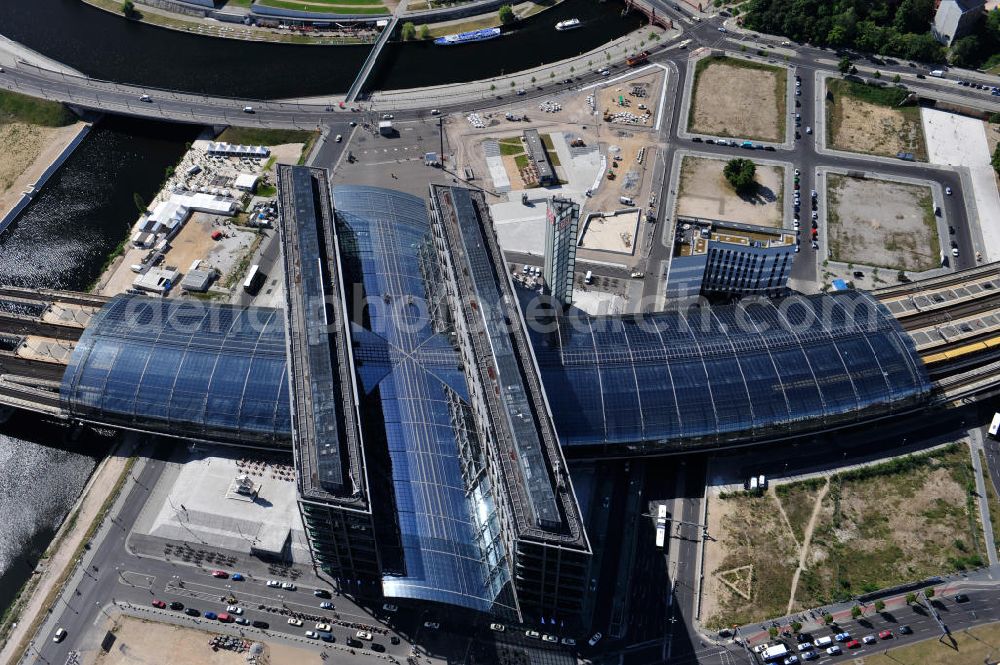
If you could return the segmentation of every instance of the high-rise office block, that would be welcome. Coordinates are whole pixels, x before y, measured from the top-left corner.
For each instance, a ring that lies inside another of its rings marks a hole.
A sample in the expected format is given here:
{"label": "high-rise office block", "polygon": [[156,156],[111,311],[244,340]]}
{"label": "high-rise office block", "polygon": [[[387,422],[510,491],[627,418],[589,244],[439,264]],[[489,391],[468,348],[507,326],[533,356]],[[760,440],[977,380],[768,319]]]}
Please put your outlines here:
{"label": "high-rise office block", "polygon": [[543,274],[546,292],[565,305],[572,304],[574,275],[580,207],[577,203],[565,198],[555,197],[549,200],[546,221],[544,268]]}

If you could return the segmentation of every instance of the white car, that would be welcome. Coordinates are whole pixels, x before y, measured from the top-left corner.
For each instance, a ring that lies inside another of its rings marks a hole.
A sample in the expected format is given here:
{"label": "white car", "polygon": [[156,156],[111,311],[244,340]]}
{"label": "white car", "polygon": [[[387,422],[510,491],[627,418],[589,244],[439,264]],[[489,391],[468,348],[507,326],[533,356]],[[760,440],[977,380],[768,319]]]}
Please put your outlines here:
{"label": "white car", "polygon": [[144,102],[151,103],[152,101],[150,96],[146,94],[142,94],[139,101]]}
{"label": "white car", "polygon": [[315,624],[315,629],[318,631],[323,631],[330,632],[332,629],[330,624],[320,622]]}
{"label": "white car", "polygon": [[546,634],[542,636],[542,641],[549,643],[559,643],[559,638],[554,635]]}
{"label": "white car", "polygon": [[867,645],[873,644],[877,642],[877,638],[873,635],[867,635],[862,638],[862,642]]}
{"label": "white car", "polygon": [[806,129],[806,133],[808,134],[812,134],[812,131],[811,126],[807,126]]}
{"label": "white car", "polygon": [[391,120],[395,117],[391,114],[384,114],[382,117],[383,120]]}
{"label": "white car", "polygon": [[299,619],[293,618],[289,618],[287,621],[288,625],[299,627],[303,626],[303,622]]}
{"label": "white car", "polygon": [[305,636],[308,638],[313,639],[318,639],[319,635],[315,631],[309,630],[305,632]]}
{"label": "white car", "polygon": [[65,639],[67,632],[63,627],[58,628],[53,637],[53,643],[59,643]]}
{"label": "white car", "polygon": [[505,627],[503,624],[497,623],[491,623],[490,625],[490,629],[496,632],[503,632],[505,631]]}
{"label": "white car", "polygon": [[592,647],[596,645],[602,639],[603,635],[601,632],[597,632],[589,639],[588,644]]}
{"label": "white car", "polygon": [[525,637],[532,639],[539,639],[541,636],[539,632],[534,630],[526,630],[525,633]]}
{"label": "white car", "polygon": [[958,257],[960,253],[958,248],[956,247],[951,249],[952,253],[952,254],[954,257]]}
{"label": "white car", "polygon": [[243,112],[246,113],[252,114],[255,112],[253,107],[251,106],[246,106],[243,108]]}
{"label": "white car", "polygon": [[440,628],[440,622],[427,621],[423,624],[424,628],[432,629],[436,629],[435,630]]}
{"label": "white car", "polygon": [[718,31],[724,33],[728,32],[726,28],[721,26],[718,29]]}
{"label": "white car", "polygon": [[297,588],[295,584],[288,582],[282,582],[281,584],[281,588],[287,590],[293,591]]}
{"label": "white car", "polygon": [[952,189],[949,187],[945,187],[945,191],[946,195],[952,195]]}
{"label": "white car", "polygon": [[356,633],[356,638],[360,640],[366,640],[370,641],[373,640],[373,636],[371,632],[363,630],[358,630]]}
{"label": "white car", "polygon": [[341,134],[337,134],[335,138],[335,142],[339,143],[342,142],[343,138]]}
{"label": "white car", "polygon": [[561,641],[562,644],[568,646],[573,646],[577,645],[575,639],[566,637],[568,638],[562,638]]}
{"label": "white car", "polygon": [[430,113],[435,116],[440,114],[440,110],[436,109],[431,109]]}
{"label": "white car", "polygon": [[826,653],[831,656],[838,655],[842,653],[842,648],[838,645],[833,645],[826,649]]}
{"label": "white car", "polygon": [[279,588],[281,587],[281,583],[279,581],[275,580],[269,580],[266,582],[266,586],[272,588]]}
{"label": "white car", "polygon": [[806,642],[798,645],[798,650],[801,652],[812,650],[813,646],[811,642]]}
{"label": "white car", "polygon": [[226,611],[230,613],[237,615],[242,615],[244,610],[240,607],[236,605],[228,605]]}
{"label": "white car", "polygon": [[251,622],[247,619],[243,617],[236,617],[234,622],[240,625],[250,625]]}

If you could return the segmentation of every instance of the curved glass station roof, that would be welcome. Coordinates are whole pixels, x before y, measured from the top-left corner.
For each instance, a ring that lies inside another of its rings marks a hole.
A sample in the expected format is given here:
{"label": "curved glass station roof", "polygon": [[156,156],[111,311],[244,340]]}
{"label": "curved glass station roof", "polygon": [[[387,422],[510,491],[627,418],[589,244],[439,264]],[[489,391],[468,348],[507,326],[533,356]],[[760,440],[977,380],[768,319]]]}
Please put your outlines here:
{"label": "curved glass station roof", "polygon": [[532,341],[562,445],[632,444],[650,450],[719,445],[737,441],[772,438],[859,421],[908,409],[929,394],[930,383],[912,341],[884,307],[866,293],[853,291],[827,295],[798,296],[782,301],[757,301],[749,306],[724,306],[634,316],[571,316],[561,321],[556,332],[532,332]]}
{"label": "curved glass station roof", "polygon": [[[358,298],[351,282],[361,283],[366,307],[362,325],[353,324],[354,356],[362,392],[362,413],[380,408],[390,460],[402,565],[382,577],[385,596],[438,601],[481,611],[502,611],[508,577],[488,479],[476,469],[481,467],[475,429],[469,423],[467,383],[444,322],[430,303],[438,265],[424,199],[393,191],[371,187],[341,186],[333,189],[337,233],[344,270],[349,310],[357,312]],[[371,444],[372,422],[368,420],[365,434]]]}
{"label": "curved glass station roof", "polygon": [[61,406],[73,417],[170,435],[254,444],[288,443],[290,439],[290,406],[286,368],[284,321],[279,310],[125,295],[115,297],[94,316],[74,349],[60,388]]}

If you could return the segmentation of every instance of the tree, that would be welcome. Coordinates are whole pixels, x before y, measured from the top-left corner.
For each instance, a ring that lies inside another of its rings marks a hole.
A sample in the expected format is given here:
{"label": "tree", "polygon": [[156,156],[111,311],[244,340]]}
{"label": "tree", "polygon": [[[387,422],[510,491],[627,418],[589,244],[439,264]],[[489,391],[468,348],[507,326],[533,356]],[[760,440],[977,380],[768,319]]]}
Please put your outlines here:
{"label": "tree", "polygon": [[974,67],[979,63],[983,55],[978,37],[974,35],[970,35],[957,40],[952,44],[950,52],[950,59],[952,64],[963,67]]}
{"label": "tree", "polygon": [[838,62],[838,68],[841,73],[846,75],[850,70],[852,66],[852,62],[850,58],[846,55]]}
{"label": "tree", "polygon": [[991,163],[996,172],[1000,175],[1000,144],[998,144],[992,156]]}
{"label": "tree", "polygon": [[778,633],[778,629],[774,626],[770,626],[768,629],[769,636],[773,639],[777,637]]}
{"label": "tree", "polygon": [[893,23],[894,27],[901,33],[921,33],[927,31],[935,11],[934,0],[903,0],[899,4]]}
{"label": "tree", "polygon": [[422,40],[427,40],[431,38],[431,33],[428,25],[425,24],[421,26],[419,33],[419,38]]}
{"label": "tree", "polygon": [[513,23],[516,19],[511,4],[504,4],[499,9],[499,18],[502,24],[507,25]]}
{"label": "tree", "polygon": [[823,620],[826,625],[829,625],[833,623],[833,616],[828,613],[823,615]]}
{"label": "tree", "polygon": [[802,628],[802,623],[798,621],[793,621],[791,624],[792,631],[796,633],[800,632]]}
{"label": "tree", "polygon": [[736,158],[728,161],[724,169],[724,175],[728,181],[738,193],[743,195],[753,193],[756,188],[755,173],[756,175],[756,167],[753,161],[743,158]]}
{"label": "tree", "polygon": [[125,0],[121,6],[121,10],[123,14],[126,18],[133,19],[139,18],[140,14],[136,9],[134,3],[130,0]]}
{"label": "tree", "polygon": [[401,39],[404,41],[409,41],[413,40],[416,36],[416,28],[413,22],[405,22],[402,27],[401,32]]}
{"label": "tree", "polygon": [[901,82],[901,77],[899,74],[895,74],[892,79],[893,83],[897,83],[897,84]]}
{"label": "tree", "polygon": [[989,117],[988,121],[991,123],[996,124],[1000,124],[1000,112],[993,112]]}
{"label": "tree", "polygon": [[995,8],[988,13],[985,22],[985,32],[994,42],[1000,42],[1000,8]]}
{"label": "tree", "polygon": [[909,606],[910,605],[916,602],[916,594],[912,592],[911,592],[906,595],[906,602]]}
{"label": "tree", "polygon": [[877,71],[874,71],[873,76],[876,79],[880,79],[882,75],[881,76],[881,72],[879,70],[875,70]]}
{"label": "tree", "polygon": [[881,613],[885,608],[885,603],[881,600],[876,600],[875,604],[874,605],[875,611]]}
{"label": "tree", "polygon": [[858,619],[862,615],[862,611],[860,607],[856,605],[851,607],[851,615],[853,619]]}
{"label": "tree", "polygon": [[933,597],[934,597],[935,593],[934,589],[932,588],[927,588],[924,592],[924,596],[929,599]]}

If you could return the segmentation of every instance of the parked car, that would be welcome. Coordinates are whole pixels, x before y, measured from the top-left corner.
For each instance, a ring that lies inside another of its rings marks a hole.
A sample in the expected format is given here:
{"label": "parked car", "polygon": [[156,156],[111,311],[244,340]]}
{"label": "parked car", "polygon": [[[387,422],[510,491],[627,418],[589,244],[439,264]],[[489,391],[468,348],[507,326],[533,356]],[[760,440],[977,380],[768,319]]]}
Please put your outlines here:
{"label": "parked car", "polygon": [[303,626],[303,622],[299,619],[292,617],[287,620],[288,625],[299,627]]}
{"label": "parked car", "polygon": [[206,611],[203,616],[207,619],[214,620],[218,619],[218,615],[214,612],[210,611]]}
{"label": "parked car", "polygon": [[315,589],[313,592],[313,596],[321,598],[331,598],[330,592],[324,589]]}
{"label": "parked car", "polygon": [[315,624],[315,629],[319,631],[332,631],[330,624],[320,622]]}
{"label": "parked car", "polygon": [[356,637],[360,640],[366,640],[370,641],[374,638],[371,632],[363,630],[358,630],[356,633]]}
{"label": "parked car", "polygon": [[908,625],[902,625],[897,629],[899,634],[903,635],[912,634],[912,628]]}
{"label": "parked car", "polygon": [[842,653],[842,648],[838,645],[833,645],[826,649],[826,653],[831,656],[838,655]]}
{"label": "parked car", "polygon": [[220,570],[216,570],[212,572],[212,576],[216,578],[220,578],[224,579],[229,577],[228,573],[224,571]]}
{"label": "parked car", "polygon": [[196,617],[200,616],[200,614],[199,610],[190,607],[184,610],[185,614],[190,615],[188,616]]}
{"label": "parked car", "polygon": [[893,635],[892,631],[888,629],[882,631],[877,635],[881,640],[892,639]]}
{"label": "parked car", "polygon": [[541,639],[545,642],[550,643],[558,643],[559,641],[558,637],[554,635],[548,634],[544,634]]}
{"label": "parked car", "polygon": [[305,636],[308,638],[313,639],[318,639],[319,636],[315,631],[309,630],[305,632]]}
{"label": "parked car", "polygon": [[496,632],[503,632],[505,631],[505,627],[503,624],[497,623],[491,623],[490,625],[490,629]]}
{"label": "parked car", "polygon": [[180,602],[176,601],[174,601],[169,604],[170,609],[173,610],[179,611],[184,609],[184,605]]}
{"label": "parked car", "polygon": [[389,603],[385,603],[382,608],[384,611],[393,613],[398,611],[398,606],[394,604]]}
{"label": "parked car", "polygon": [[61,627],[56,630],[53,636],[53,643],[59,643],[63,641],[67,635],[67,631]]}
{"label": "parked car", "polygon": [[852,649],[857,648],[859,647],[861,643],[856,639],[852,639],[848,641],[847,641],[845,645],[847,648]]}
{"label": "parked car", "polygon": [[165,602],[161,600],[156,599],[152,601],[152,606],[161,609],[165,609],[167,606]]}
{"label": "parked car", "polygon": [[877,638],[873,635],[867,635],[862,638],[862,643],[867,645],[873,644],[877,642]]}
{"label": "parked car", "polygon": [[269,629],[269,623],[265,621],[259,620],[254,620],[251,624],[253,627],[261,629]]}
{"label": "parked car", "polygon": [[279,588],[281,587],[281,583],[279,581],[275,580],[269,580],[266,582],[266,586],[270,588]]}
{"label": "parked car", "polygon": [[295,584],[288,582],[282,582],[281,584],[281,588],[285,590],[295,591],[297,587],[296,586]]}
{"label": "parked car", "polygon": [[243,581],[245,580],[245,576],[243,574],[239,573],[235,573],[233,574],[232,574],[230,579],[234,581]]}
{"label": "parked car", "polygon": [[540,639],[541,635],[538,631],[533,630],[529,630],[525,631],[525,637],[532,639]]}
{"label": "parked car", "polygon": [[592,647],[596,645],[602,639],[603,635],[601,632],[597,632],[588,640],[588,644]]}
{"label": "parked car", "polygon": [[236,617],[234,622],[240,625],[250,625],[250,621],[247,619],[243,617]]}
{"label": "parked car", "polygon": [[955,602],[960,603],[964,603],[969,601],[969,597],[965,594],[957,594],[955,597]]}
{"label": "parked car", "polygon": [[431,629],[435,629],[435,630],[440,628],[440,623],[435,621],[425,621],[423,625],[425,629],[426,628]]}
{"label": "parked car", "polygon": [[227,608],[227,612],[234,614],[239,615],[243,614],[244,609],[236,605],[228,605]]}
{"label": "parked car", "polygon": [[332,602],[328,601],[324,601],[320,603],[319,608],[327,610],[334,609],[334,606]]}

